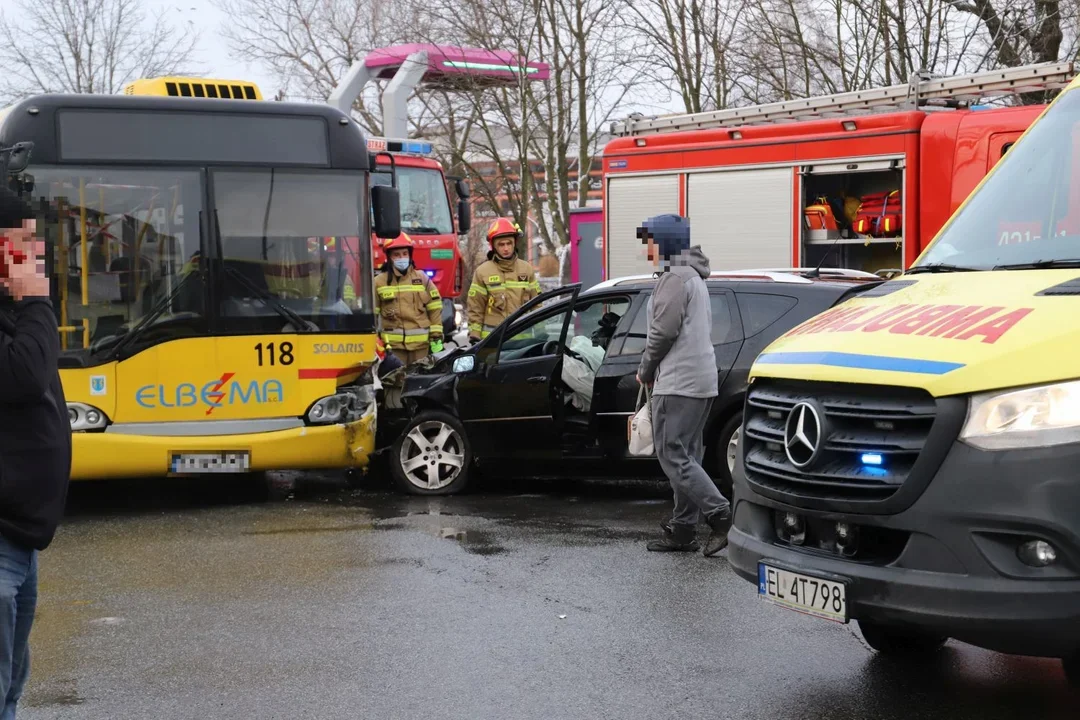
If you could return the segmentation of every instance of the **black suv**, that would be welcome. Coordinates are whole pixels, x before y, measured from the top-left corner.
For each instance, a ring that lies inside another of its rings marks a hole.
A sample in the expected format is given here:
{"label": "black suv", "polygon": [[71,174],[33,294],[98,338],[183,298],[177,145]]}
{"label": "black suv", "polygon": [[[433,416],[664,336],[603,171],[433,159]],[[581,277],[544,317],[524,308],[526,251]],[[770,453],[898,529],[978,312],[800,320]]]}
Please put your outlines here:
{"label": "black suv", "polygon": [[[659,465],[653,458],[637,459],[627,454],[628,420],[636,411],[639,394],[636,372],[647,336],[647,302],[656,282],[655,275],[610,280],[581,293],[578,284],[560,288],[533,299],[478,345],[443,353],[431,366],[408,373],[397,387],[387,384],[379,426],[379,448],[386,453],[396,483],[407,492],[418,494],[452,494],[466,487],[474,462],[493,467],[493,474],[589,474],[660,475]],[[712,337],[719,376],[719,394],[706,427],[707,467],[729,499],[749,370],[758,353],[784,332],[855,295],[881,283],[874,275],[847,271],[784,270],[713,274],[708,281],[712,313]],[[591,387],[573,389],[563,378],[565,357],[595,365]]]}

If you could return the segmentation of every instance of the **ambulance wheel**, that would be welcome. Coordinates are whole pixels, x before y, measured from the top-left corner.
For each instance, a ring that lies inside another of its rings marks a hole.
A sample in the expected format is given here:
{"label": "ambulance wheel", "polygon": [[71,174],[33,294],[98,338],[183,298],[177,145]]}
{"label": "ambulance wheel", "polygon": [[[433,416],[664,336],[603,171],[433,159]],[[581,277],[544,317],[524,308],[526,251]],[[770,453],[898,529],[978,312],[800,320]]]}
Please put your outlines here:
{"label": "ambulance wheel", "polygon": [[468,482],[472,460],[471,450],[464,428],[458,419],[449,413],[437,410],[427,410],[414,417],[390,449],[390,460],[393,476],[398,486],[407,493],[419,495],[451,495],[462,491]]}
{"label": "ambulance wheel", "polygon": [[880,654],[890,656],[908,656],[929,655],[938,651],[944,646],[948,638],[944,636],[907,627],[890,625],[864,620],[858,620],[859,628],[868,645]]}
{"label": "ambulance wheel", "polygon": [[720,431],[714,438],[709,451],[711,457],[709,470],[721,492],[728,501],[733,501],[733,473],[735,465],[738,461],[739,443],[741,439],[741,429],[743,417],[742,412],[740,411],[723,423]]}

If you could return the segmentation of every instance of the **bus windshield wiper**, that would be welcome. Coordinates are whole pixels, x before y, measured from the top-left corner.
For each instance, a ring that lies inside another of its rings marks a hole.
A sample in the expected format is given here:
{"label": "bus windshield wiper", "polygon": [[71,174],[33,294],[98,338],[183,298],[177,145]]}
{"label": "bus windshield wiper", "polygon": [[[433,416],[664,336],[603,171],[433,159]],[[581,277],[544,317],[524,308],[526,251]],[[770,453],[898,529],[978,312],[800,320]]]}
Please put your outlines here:
{"label": "bus windshield wiper", "polygon": [[[235,279],[249,291],[285,319],[292,323],[298,333],[314,331],[318,331],[318,326],[313,323],[306,321],[298,314],[279,301],[273,294],[257,285],[233,267],[224,265],[225,272]],[[221,236],[219,217],[218,211],[214,209],[214,223],[219,243]],[[264,234],[266,229],[264,225]]]}
{"label": "bus windshield wiper", "polygon": [[438,228],[429,226],[417,226],[413,227],[405,228],[406,231],[410,233],[423,234],[449,234],[450,231],[443,231]]}
{"label": "bus windshield wiper", "polygon": [[296,328],[296,332],[312,332],[320,329],[314,323],[304,320],[301,316],[278,300],[274,295],[258,286],[233,267],[225,266],[225,272],[236,280],[255,296],[288,321]]}
{"label": "bus windshield wiper", "polygon": [[181,279],[168,294],[159,301],[151,310],[149,314],[134,327],[116,338],[120,340],[111,354],[109,359],[118,359],[122,351],[147,330],[170,306],[181,290],[185,287],[192,277],[198,276],[195,271],[181,278]]}
{"label": "bus windshield wiper", "polygon": [[944,263],[933,263],[925,265],[917,266],[908,270],[905,274],[934,273],[969,272],[977,272],[981,269],[960,266]]}
{"label": "bus windshield wiper", "polygon": [[1005,264],[995,266],[993,270],[1016,270],[1039,269],[1062,268],[1073,268],[1080,267],[1080,259],[1072,259],[1037,260],[1032,262]]}

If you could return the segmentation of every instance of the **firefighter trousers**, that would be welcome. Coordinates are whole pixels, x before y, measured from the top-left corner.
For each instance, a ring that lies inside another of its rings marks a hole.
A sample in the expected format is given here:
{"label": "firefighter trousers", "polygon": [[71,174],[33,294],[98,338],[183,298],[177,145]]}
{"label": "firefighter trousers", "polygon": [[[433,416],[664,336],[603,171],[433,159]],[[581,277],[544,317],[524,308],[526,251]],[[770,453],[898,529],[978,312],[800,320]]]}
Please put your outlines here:
{"label": "firefighter trousers", "polygon": [[430,349],[426,346],[412,350],[407,350],[403,348],[397,348],[390,350],[404,365],[408,366],[421,360],[430,355]]}

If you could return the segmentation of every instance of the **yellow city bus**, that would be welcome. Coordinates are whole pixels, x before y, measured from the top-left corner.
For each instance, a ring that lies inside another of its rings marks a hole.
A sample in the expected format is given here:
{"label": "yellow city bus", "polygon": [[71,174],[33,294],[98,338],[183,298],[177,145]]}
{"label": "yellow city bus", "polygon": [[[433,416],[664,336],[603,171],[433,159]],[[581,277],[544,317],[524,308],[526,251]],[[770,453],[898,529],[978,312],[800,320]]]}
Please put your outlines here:
{"label": "yellow city bus", "polygon": [[117,96],[38,95],[0,112],[0,148],[26,142],[31,147],[29,163],[5,179],[34,206],[52,270],[52,298],[61,333],[61,372],[74,438],[73,479],[365,466],[374,447],[375,401],[372,369],[377,358],[370,236],[394,237],[401,231],[396,188],[370,185],[375,160],[357,123],[330,106],[259,101],[260,94],[234,82],[199,81],[207,85],[237,86],[228,99],[183,94],[159,97],[167,83],[139,83]]}

